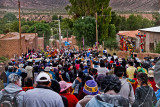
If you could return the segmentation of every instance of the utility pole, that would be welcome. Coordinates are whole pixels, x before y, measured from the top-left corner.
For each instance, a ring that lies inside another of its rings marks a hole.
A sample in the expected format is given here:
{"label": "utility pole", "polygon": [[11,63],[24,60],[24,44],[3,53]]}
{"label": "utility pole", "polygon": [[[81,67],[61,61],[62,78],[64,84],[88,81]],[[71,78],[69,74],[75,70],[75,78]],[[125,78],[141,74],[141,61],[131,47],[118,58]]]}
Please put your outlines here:
{"label": "utility pole", "polygon": [[58,20],[59,24],[59,48],[61,51],[61,31],[60,24],[60,20]]}
{"label": "utility pole", "polygon": [[[68,37],[68,29],[67,32],[67,41],[69,44]],[[69,45],[67,45],[67,46],[69,50]]]}
{"label": "utility pole", "polygon": [[22,53],[21,38],[21,21],[20,8],[20,1],[18,0],[19,13],[19,30],[20,42],[20,57]]}
{"label": "utility pole", "polygon": [[96,40],[97,52],[98,50],[98,23],[97,12],[96,13]]}

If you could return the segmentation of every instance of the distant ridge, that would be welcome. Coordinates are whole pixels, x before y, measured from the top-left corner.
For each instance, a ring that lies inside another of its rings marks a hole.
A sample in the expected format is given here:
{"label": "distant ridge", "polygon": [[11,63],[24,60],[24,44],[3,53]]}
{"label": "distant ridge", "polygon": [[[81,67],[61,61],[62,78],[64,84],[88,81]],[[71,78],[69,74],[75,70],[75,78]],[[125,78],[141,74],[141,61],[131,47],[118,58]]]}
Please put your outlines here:
{"label": "distant ridge", "polygon": [[[111,6],[113,10],[118,11],[123,11],[121,12],[130,11],[138,11],[142,12],[147,11],[159,11],[160,9],[160,0],[110,0],[110,6]],[[22,5],[22,8],[33,9],[41,9],[46,10],[61,11],[65,11],[65,8],[69,3],[70,5],[69,0],[20,0]],[[7,7],[7,8],[11,7],[15,8],[17,4],[17,1],[19,0],[0,0],[0,7]]]}

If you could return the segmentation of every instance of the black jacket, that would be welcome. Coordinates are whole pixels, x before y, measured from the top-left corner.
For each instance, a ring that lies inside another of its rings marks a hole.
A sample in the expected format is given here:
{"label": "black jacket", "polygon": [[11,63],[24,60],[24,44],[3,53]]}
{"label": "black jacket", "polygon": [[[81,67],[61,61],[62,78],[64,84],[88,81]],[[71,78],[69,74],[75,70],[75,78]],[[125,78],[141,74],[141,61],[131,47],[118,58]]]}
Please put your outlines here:
{"label": "black jacket", "polygon": [[[139,107],[139,105],[142,105],[140,107],[150,107],[155,106],[157,101],[154,90],[152,90],[154,89],[148,86],[140,86],[142,87],[138,87],[136,90],[135,95],[135,101],[133,105],[133,107]],[[142,104],[143,103],[145,104]]]}

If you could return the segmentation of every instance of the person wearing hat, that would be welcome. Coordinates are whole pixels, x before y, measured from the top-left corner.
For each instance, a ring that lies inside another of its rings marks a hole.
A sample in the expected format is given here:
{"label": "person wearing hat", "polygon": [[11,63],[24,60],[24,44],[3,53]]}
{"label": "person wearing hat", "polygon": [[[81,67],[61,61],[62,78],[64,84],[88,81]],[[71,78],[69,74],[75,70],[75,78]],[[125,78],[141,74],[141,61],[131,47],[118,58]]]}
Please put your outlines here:
{"label": "person wearing hat", "polygon": [[51,79],[53,79],[52,74],[48,72],[50,72],[50,67],[45,67],[44,72],[48,74],[49,75]]}
{"label": "person wearing hat", "polygon": [[98,94],[98,92],[99,92],[97,83],[93,80],[90,80],[86,81],[86,82],[83,88],[83,91],[86,95],[84,98],[77,103],[76,107],[85,107],[85,106],[94,96]]}
{"label": "person wearing hat", "polygon": [[37,76],[36,80],[37,84],[37,87],[31,90],[28,90],[25,95],[24,98],[24,106],[22,107],[64,107],[64,106],[61,96],[57,93],[53,91],[50,87],[51,85],[51,81],[50,77],[47,73],[43,72],[42,72]]}
{"label": "person wearing hat", "polygon": [[129,101],[125,98],[119,95],[118,94],[121,88],[121,83],[118,77],[114,75],[108,75],[104,77],[101,83],[101,88],[103,92],[104,90],[104,94],[99,95],[99,94],[94,97],[87,103],[85,107],[130,107]]}
{"label": "person wearing hat", "polygon": [[56,80],[56,76],[54,70],[54,69],[51,65],[49,73],[51,74],[53,79]]}
{"label": "person wearing hat", "polygon": [[21,84],[22,86],[21,81],[21,77],[18,75],[14,73],[13,73],[11,74],[10,74],[8,78],[9,80],[9,84],[3,89],[2,90],[1,92],[0,90],[0,100],[1,100],[4,94],[4,93],[10,95],[18,94],[16,96],[15,95],[17,107],[23,107],[23,100],[25,92],[23,90],[22,92]]}
{"label": "person wearing hat", "polygon": [[72,85],[72,83],[68,83],[64,81],[61,81],[59,82],[61,90],[60,91],[60,95],[65,96],[67,98],[68,102],[68,107],[75,107],[78,101],[78,100],[75,96],[70,94],[70,88]]}
{"label": "person wearing hat", "polygon": [[150,68],[148,72],[148,79],[149,77],[148,81],[151,85],[155,92],[157,91],[157,89],[156,84],[154,80],[154,69]]}

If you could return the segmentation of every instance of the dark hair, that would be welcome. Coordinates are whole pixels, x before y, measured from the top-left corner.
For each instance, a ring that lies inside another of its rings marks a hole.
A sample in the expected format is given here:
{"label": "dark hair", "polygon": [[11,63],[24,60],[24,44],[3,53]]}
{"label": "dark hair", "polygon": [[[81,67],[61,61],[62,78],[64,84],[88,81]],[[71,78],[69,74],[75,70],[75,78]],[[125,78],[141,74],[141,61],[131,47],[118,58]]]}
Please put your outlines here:
{"label": "dark hair", "polygon": [[127,63],[131,66],[133,66],[133,62],[131,61],[130,61]]}
{"label": "dark hair", "polygon": [[52,90],[58,93],[60,93],[60,83],[59,85],[58,81],[54,80],[51,80],[51,86]]}
{"label": "dark hair", "polygon": [[115,67],[114,72],[115,75],[119,77],[122,77],[124,74],[125,68],[118,66],[119,67]]}
{"label": "dark hair", "polygon": [[140,63],[138,62],[135,63],[137,69],[137,67],[140,67]]}
{"label": "dark hair", "polygon": [[96,74],[97,73],[97,69],[93,68],[94,69],[90,69],[89,72],[91,74]]}
{"label": "dark hair", "polygon": [[37,82],[37,85],[49,85],[50,82],[48,81],[46,82]]}
{"label": "dark hair", "polygon": [[141,81],[141,85],[140,83],[141,86],[144,84],[148,85],[147,81],[148,83],[148,77],[146,73],[143,73],[141,72],[137,74],[137,79]]}
{"label": "dark hair", "polygon": [[25,77],[24,83],[25,87],[32,87],[33,85],[33,80],[32,79],[27,77],[26,79]]}
{"label": "dark hair", "polygon": [[137,57],[137,54],[134,54],[134,57]]}
{"label": "dark hair", "polygon": [[82,86],[84,86],[86,82],[86,81],[90,80],[94,80],[89,76],[83,76],[82,81]]}
{"label": "dark hair", "polygon": [[8,71],[8,66],[6,66],[5,69],[5,71]]}
{"label": "dark hair", "polygon": [[105,67],[105,65],[104,61],[100,61],[100,67]]}
{"label": "dark hair", "polygon": [[84,74],[82,74],[84,73],[80,71],[78,74],[78,77],[82,78]]}
{"label": "dark hair", "polygon": [[108,75],[104,77],[101,83],[101,89],[105,90],[104,91],[104,93],[105,93],[110,90],[114,90],[116,93],[120,93],[119,92],[121,88],[121,82],[117,76],[115,75]]}
{"label": "dark hair", "polygon": [[116,53],[113,53],[113,55],[116,55]]}

